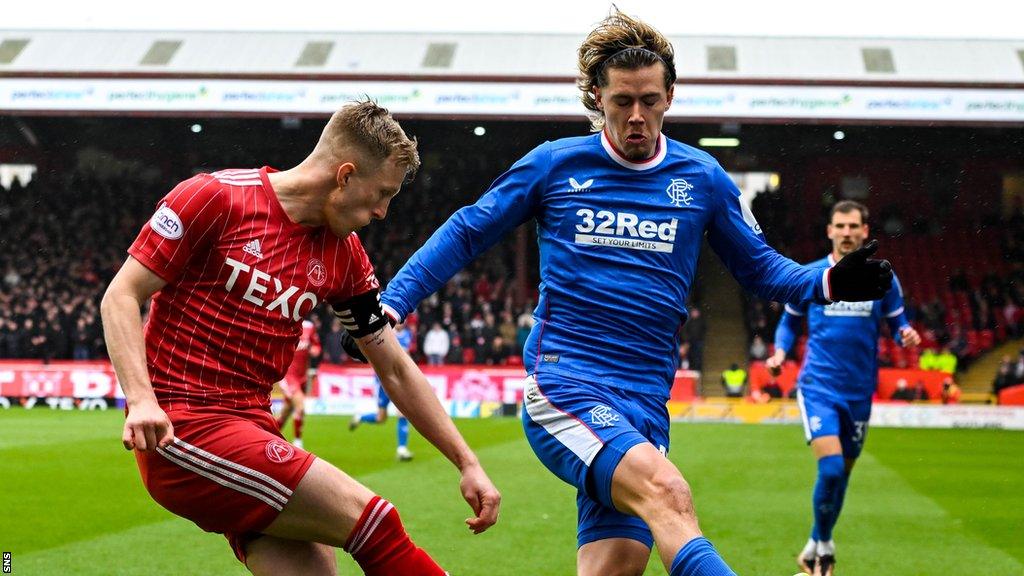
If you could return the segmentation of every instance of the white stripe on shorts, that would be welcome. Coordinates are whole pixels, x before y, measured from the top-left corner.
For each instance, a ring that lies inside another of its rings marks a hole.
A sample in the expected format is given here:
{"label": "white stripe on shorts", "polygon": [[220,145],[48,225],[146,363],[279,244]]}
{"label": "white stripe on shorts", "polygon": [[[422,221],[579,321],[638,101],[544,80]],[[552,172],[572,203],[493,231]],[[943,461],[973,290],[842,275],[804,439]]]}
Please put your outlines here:
{"label": "white stripe on shorts", "polygon": [[[256,470],[222,458],[175,437],[173,444],[157,449],[161,455],[179,465],[218,483],[258,498],[279,510],[287,503],[293,492],[276,480]],[[257,491],[261,496],[251,493]],[[267,501],[268,497],[273,503]]]}
{"label": "white stripe on shorts", "polygon": [[604,444],[598,437],[577,418],[553,406],[540,390],[534,377],[530,375],[527,379],[525,388],[524,401],[525,408],[532,421],[541,426],[550,434],[580,458],[588,467]]}
{"label": "white stripe on shorts", "polygon": [[798,387],[796,397],[802,420],[806,440],[809,442],[812,440],[810,426],[802,393]]}

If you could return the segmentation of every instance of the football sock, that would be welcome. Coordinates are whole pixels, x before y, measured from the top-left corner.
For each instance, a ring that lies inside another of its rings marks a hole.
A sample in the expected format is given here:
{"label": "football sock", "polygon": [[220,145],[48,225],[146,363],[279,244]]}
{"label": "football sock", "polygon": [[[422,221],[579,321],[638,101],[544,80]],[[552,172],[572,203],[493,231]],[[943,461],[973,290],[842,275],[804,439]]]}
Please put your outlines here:
{"label": "football sock", "polygon": [[403,417],[397,418],[397,441],[398,447],[403,447],[408,445],[409,431],[409,423],[407,419]]}
{"label": "football sock", "polygon": [[686,543],[676,555],[671,567],[670,576],[736,576],[734,572],[728,567],[709,541],[703,537],[697,537]]}
{"label": "football sock", "polygon": [[442,576],[446,574],[427,553],[413,543],[404,529],[397,511],[391,503],[375,495],[366,506],[344,546],[367,576]]}
{"label": "football sock", "polygon": [[818,541],[827,541],[832,539],[832,530],[836,520],[837,504],[837,495],[845,473],[843,456],[836,454],[818,459],[818,476],[813,495],[813,504],[815,524],[812,533],[812,538]]}
{"label": "football sock", "polygon": [[361,416],[359,420],[363,423],[373,424],[377,424],[377,417],[376,413],[369,413]]}
{"label": "football sock", "polygon": [[836,493],[833,527],[837,522],[844,502],[846,492],[851,474],[845,473],[845,470],[839,482]]}
{"label": "football sock", "polygon": [[302,430],[304,421],[302,415],[297,415],[293,418],[294,438],[297,439],[301,439],[302,435]]}

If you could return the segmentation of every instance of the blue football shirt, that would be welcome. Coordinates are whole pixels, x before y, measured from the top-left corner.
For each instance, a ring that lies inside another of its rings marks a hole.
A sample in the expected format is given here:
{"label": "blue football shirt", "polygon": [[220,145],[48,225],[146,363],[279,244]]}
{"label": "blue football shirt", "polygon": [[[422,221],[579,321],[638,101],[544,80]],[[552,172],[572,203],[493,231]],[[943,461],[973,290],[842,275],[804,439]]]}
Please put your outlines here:
{"label": "blue football shirt", "polygon": [[788,302],[824,301],[824,271],[796,264],[768,247],[752,214],[740,202],[738,189],[714,158],[701,151],[660,135],[655,156],[637,163],[620,156],[603,133],[544,143],[530,152],[496,180],[475,204],[460,209],[417,251],[390,282],[381,298],[384,306],[401,319],[474,258],[522,223],[536,218],[540,258],[540,296],[534,315],[537,321],[524,347],[524,363],[529,374],[559,374],[603,385],[667,397],[677,365],[680,325],[687,319],[685,304],[693,282],[703,237],[744,287],[766,298]]}

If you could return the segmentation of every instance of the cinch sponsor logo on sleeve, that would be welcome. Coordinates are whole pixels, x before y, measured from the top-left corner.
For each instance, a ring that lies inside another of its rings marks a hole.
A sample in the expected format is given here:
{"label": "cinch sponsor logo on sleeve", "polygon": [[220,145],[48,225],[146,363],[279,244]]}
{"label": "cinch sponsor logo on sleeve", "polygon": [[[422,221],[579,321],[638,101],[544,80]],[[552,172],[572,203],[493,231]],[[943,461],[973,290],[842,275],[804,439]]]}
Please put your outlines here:
{"label": "cinch sponsor logo on sleeve", "polygon": [[678,221],[675,217],[667,222],[640,219],[636,214],[625,212],[614,212],[602,210],[595,213],[592,209],[582,208],[575,213],[582,220],[576,227],[575,243],[669,253],[673,253]]}

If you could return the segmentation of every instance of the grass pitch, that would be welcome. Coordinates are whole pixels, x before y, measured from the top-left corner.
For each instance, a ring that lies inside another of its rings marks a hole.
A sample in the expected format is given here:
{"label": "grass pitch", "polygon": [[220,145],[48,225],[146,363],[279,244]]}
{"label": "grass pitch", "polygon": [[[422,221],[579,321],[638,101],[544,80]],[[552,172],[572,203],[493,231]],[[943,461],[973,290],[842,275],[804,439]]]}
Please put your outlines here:
{"label": "grass pitch", "polygon": [[[12,409],[0,412],[0,550],[11,552],[13,574],[143,575],[162,574],[246,574],[220,535],[208,534],[157,506],[144,492],[133,458],[120,446],[121,411],[75,412]],[[917,430],[873,429],[852,480],[836,536],[840,576],[956,576],[1024,573],[1024,433],[987,430]],[[342,417],[311,417],[306,426],[306,448],[352,474],[397,505],[413,538],[455,575],[574,575],[575,492],[543,469],[530,450],[515,419],[459,420],[458,424],[505,498],[499,524],[483,535],[472,536],[462,523],[469,510],[458,494],[456,471],[415,433],[411,446],[417,459],[401,465],[394,460],[394,423],[364,427],[350,434]],[[673,424],[671,458],[691,481],[703,530],[739,575],[791,575],[795,570],[794,557],[807,538],[815,467],[798,426]],[[338,565],[342,574],[360,573],[343,552]],[[653,560],[646,574],[665,575],[664,569]]]}

